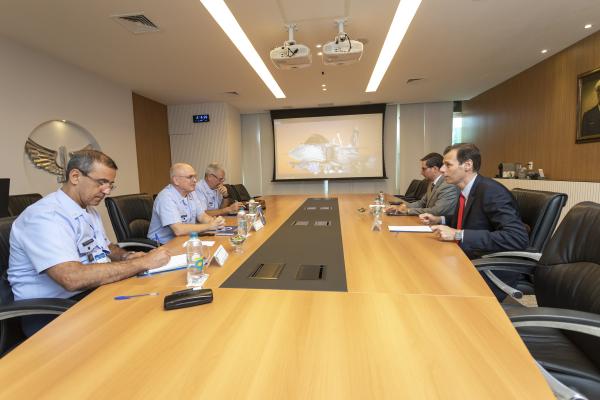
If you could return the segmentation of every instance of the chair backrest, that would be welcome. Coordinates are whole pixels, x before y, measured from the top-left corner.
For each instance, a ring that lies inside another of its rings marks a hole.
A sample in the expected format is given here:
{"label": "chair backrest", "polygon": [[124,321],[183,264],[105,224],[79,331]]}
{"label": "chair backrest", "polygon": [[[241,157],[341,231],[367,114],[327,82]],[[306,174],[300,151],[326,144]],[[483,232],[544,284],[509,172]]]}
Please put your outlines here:
{"label": "chair backrest", "polygon": [[557,193],[516,188],[511,191],[516,200],[521,218],[530,228],[528,251],[537,253],[541,253],[555,229],[561,214],[561,212],[567,201],[568,197],[565,193]]}
{"label": "chair backrest", "polygon": [[[600,314],[600,247],[597,242],[600,237],[600,204],[589,202],[582,202],[571,208],[546,246],[543,254],[535,271],[535,294],[539,306],[562,308]],[[600,369],[600,339],[589,335],[569,332],[564,332]]]}
{"label": "chair backrest", "polygon": [[238,194],[240,199],[239,201],[248,201],[252,198],[251,197],[249,193],[243,184],[236,184],[234,186]]}
{"label": "chair backrest", "polygon": [[133,194],[129,195],[110,197],[105,198],[105,202],[108,212],[116,237],[119,242],[126,241],[132,238],[146,238],[152,214],[153,200],[152,196],[148,194]]}
{"label": "chair backrest", "polygon": [[419,199],[420,199],[426,194],[429,183],[430,182],[426,179],[422,179],[424,180],[419,181],[415,195],[412,197]]}
{"label": "chair backrest", "polygon": [[41,199],[42,199],[42,195],[38,193],[30,193],[28,194],[13,195],[9,196],[8,205],[8,212],[10,216],[17,216],[21,214],[26,208]]}
{"label": "chair backrest", "polygon": [[416,197],[416,195],[418,191],[419,185],[421,184],[421,180],[418,180],[414,179],[416,180],[412,180],[407,189],[405,193],[404,197]]}
{"label": "chair backrest", "polygon": [[0,304],[5,304],[13,300],[12,290],[8,281],[7,275],[9,258],[10,243],[9,243],[12,224],[17,217],[5,217],[0,219]]}
{"label": "chair backrest", "polygon": [[227,190],[229,195],[233,200],[238,201],[242,201],[238,192],[235,186],[235,185],[228,184],[224,184]]}

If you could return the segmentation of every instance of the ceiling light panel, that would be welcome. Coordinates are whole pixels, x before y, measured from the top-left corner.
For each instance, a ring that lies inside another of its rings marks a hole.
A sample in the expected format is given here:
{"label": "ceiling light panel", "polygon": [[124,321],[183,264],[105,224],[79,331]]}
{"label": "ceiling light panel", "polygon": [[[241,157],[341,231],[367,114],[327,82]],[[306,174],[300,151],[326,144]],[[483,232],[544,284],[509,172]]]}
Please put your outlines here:
{"label": "ceiling light panel", "polygon": [[286,98],[285,94],[279,86],[241,27],[232,13],[223,0],[199,0],[248,62],[276,98]]}
{"label": "ceiling light panel", "polygon": [[366,92],[375,92],[378,88],[383,78],[413,19],[421,3],[421,0],[401,0],[399,4],[390,27],[383,46],[366,89]]}

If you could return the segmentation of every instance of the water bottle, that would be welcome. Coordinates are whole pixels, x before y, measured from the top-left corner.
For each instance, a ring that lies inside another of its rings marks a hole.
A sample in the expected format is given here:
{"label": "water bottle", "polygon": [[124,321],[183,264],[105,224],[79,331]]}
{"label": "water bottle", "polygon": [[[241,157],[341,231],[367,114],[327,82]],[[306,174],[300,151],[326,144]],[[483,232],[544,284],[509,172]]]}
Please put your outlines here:
{"label": "water bottle", "polygon": [[186,244],[187,264],[187,287],[197,287],[202,286],[204,274],[204,267],[203,246],[201,241],[198,236],[197,232],[190,232],[189,239]]}
{"label": "water bottle", "polygon": [[242,236],[247,237],[248,232],[248,228],[247,221],[245,213],[243,209],[240,209],[237,215],[238,235]]}
{"label": "water bottle", "polygon": [[381,205],[382,203],[382,206],[385,202],[385,196],[383,191],[380,191],[378,195],[378,199]]}

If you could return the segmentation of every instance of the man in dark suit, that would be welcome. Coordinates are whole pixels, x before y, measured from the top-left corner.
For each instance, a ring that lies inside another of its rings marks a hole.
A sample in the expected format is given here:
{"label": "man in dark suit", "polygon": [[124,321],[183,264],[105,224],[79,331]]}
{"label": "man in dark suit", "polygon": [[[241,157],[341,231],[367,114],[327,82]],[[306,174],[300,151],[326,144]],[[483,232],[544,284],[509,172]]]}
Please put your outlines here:
{"label": "man in dark suit", "polygon": [[594,90],[598,99],[598,103],[592,108],[585,112],[582,119],[582,129],[581,133],[583,136],[587,135],[591,135],[600,134],[600,80],[595,84]]}
{"label": "man in dark suit", "polygon": [[[463,250],[469,258],[475,258],[487,253],[502,251],[511,251],[524,250],[528,243],[528,234],[518,212],[516,202],[509,190],[498,182],[478,174],[481,164],[481,158],[479,150],[474,144],[463,143],[452,146],[444,157],[444,165],[441,169],[447,182],[456,185],[461,191],[458,204],[453,216],[449,217],[426,214],[420,215],[420,219],[427,224],[433,225],[432,229],[441,241],[457,241]],[[515,283],[520,274],[505,273],[497,273],[498,277],[510,285]],[[490,285],[499,299],[505,297],[503,292],[495,289],[495,285]]]}

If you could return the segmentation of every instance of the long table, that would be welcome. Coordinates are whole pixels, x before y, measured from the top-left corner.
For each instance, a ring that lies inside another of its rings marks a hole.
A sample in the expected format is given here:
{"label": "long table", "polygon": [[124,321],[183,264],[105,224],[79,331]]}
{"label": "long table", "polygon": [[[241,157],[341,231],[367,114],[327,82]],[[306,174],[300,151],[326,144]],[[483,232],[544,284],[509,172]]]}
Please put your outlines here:
{"label": "long table", "polygon": [[[125,398],[129,399],[182,398],[233,399],[373,399],[425,398],[430,399],[549,399],[553,397],[536,365],[489,289],[456,244],[438,242],[432,234],[388,233],[386,224],[409,225],[418,223],[415,217],[384,217],[384,231],[370,231],[372,216],[358,209],[368,207],[371,195],[338,195],[348,292],[293,291],[219,288],[222,284],[309,196],[266,196],[268,224],[246,241],[243,254],[234,254],[226,238],[216,238],[231,254],[223,267],[211,266],[206,286],[214,290],[213,304],[166,312],[161,309],[165,294],[184,288],[186,271],[176,271],[145,278],[133,278],[100,287],[0,361],[0,398],[36,399]],[[158,291],[161,296],[114,301],[113,296]],[[173,252],[182,253],[183,237],[168,243]]]}

